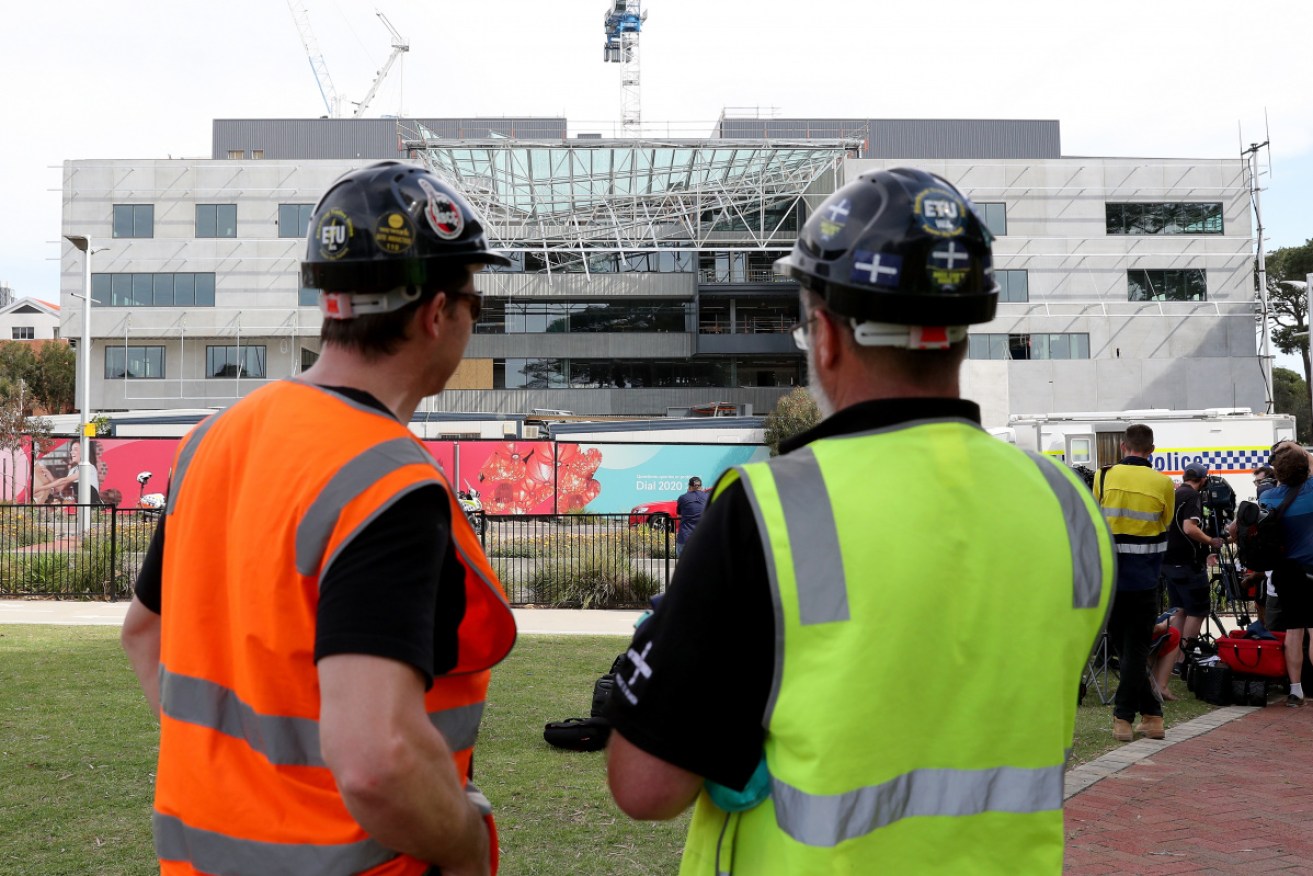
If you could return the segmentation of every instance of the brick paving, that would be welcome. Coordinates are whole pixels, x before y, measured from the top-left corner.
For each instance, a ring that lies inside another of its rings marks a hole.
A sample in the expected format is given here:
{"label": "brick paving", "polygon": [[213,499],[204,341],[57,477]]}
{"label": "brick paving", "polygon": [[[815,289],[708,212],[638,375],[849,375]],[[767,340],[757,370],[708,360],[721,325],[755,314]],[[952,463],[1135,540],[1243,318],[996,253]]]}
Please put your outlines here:
{"label": "brick paving", "polygon": [[1290,873],[1313,874],[1313,703],[1297,710],[1285,707],[1283,696],[1264,709],[1227,707],[1168,730],[1164,741],[1138,740],[1068,772],[1066,813],[1066,874],[1249,874]]}

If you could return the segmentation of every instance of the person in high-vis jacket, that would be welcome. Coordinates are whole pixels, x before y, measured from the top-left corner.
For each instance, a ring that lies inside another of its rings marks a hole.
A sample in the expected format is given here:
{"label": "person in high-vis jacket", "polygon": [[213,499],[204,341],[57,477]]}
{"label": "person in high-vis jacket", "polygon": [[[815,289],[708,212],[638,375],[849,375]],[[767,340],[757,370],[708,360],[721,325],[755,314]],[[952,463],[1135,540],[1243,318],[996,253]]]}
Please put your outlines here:
{"label": "person in high-vis jacket", "polygon": [[1086,485],[1060,462],[1010,446],[982,430],[978,406],[959,397],[959,372],[967,347],[967,326],[991,321],[997,303],[989,232],[966,197],[938,175],[902,168],[871,172],[840,188],[816,208],[778,269],[800,282],[800,317],[793,339],[806,353],[811,389],[825,418],[817,427],[780,445],[781,456],[731,469],[720,479],[662,603],[637,632],[618,670],[608,709],[614,728],[608,754],[609,786],[620,808],[635,819],[667,819],[694,805],[680,874],[1059,874],[1063,859],[1063,770],[1072,741],[1080,677],[1109,606],[1115,564],[1110,533]]}
{"label": "person in high-vis jacket", "polygon": [[[1114,701],[1113,736],[1118,741],[1132,741],[1137,731],[1152,739],[1165,738],[1162,703],[1154,693],[1149,675],[1140,669],[1146,665],[1154,623],[1159,610],[1158,585],[1175,509],[1175,488],[1171,480],[1154,468],[1150,459],[1155,446],[1152,428],[1145,424],[1132,424],[1126,429],[1120,444],[1123,455],[1121,461],[1098,471],[1092,488],[1113,532],[1118,559],[1116,594],[1107,627],[1109,645],[1117,650],[1121,669]],[[1140,725],[1134,725],[1137,712],[1141,716]]]}
{"label": "person in high-vis jacket", "polygon": [[300,284],[320,290],[322,352],[300,376],[271,383],[198,425],[182,440],[173,465],[166,507],[137,581],[121,642],[161,725],[152,830],[164,874],[345,874],[481,876],[496,872],[497,842],[489,804],[469,778],[491,668],[512,649],[516,628],[503,591],[441,468],[406,426],[421,399],[442,391],[461,359],[482,302],[472,280],[480,267],[509,261],[488,249],[480,219],[463,197],[435,175],[413,165],[389,161],[347,173],[330,186],[312,215]]}

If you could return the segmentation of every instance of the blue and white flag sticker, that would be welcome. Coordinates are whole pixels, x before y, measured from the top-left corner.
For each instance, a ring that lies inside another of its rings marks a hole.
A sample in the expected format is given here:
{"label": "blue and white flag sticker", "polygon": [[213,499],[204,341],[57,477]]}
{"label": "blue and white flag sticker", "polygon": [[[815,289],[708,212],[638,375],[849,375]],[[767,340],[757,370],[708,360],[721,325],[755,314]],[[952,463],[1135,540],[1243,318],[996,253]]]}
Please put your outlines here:
{"label": "blue and white flag sticker", "polygon": [[898,288],[900,283],[903,259],[899,255],[859,249],[854,251],[854,259],[849,281],[868,285],[892,288]]}
{"label": "blue and white flag sticker", "polygon": [[957,241],[949,241],[936,244],[928,254],[926,268],[928,276],[933,284],[945,288],[958,288],[966,279],[969,273],[971,264],[971,256],[964,246],[959,245]]}
{"label": "blue and white flag sticker", "polygon": [[920,225],[927,233],[939,237],[955,237],[964,233],[964,223],[967,212],[966,204],[961,198],[946,189],[936,187],[922,190],[914,199],[913,212]]}
{"label": "blue and white flag sticker", "polygon": [[838,202],[827,205],[821,211],[820,231],[823,238],[828,240],[836,235],[844,228],[851,209],[850,200],[846,198]]}

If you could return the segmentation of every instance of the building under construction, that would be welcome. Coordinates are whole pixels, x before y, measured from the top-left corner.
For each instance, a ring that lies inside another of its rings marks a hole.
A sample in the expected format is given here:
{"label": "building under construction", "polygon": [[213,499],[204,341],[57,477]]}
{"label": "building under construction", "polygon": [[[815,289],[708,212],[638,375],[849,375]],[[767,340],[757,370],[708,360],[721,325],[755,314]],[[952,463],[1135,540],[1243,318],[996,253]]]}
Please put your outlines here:
{"label": "building under construction", "polygon": [[[992,324],[972,327],[963,393],[981,402],[987,425],[1004,425],[1010,412],[1266,406],[1268,395],[1256,346],[1248,168],[1243,160],[1063,156],[1057,121],[725,118],[697,139],[607,138],[571,129],[565,118],[217,120],[210,159],[66,161],[63,174],[63,234],[88,237],[98,249],[92,264],[92,404],[94,409],[193,408],[227,404],[268,381],[297,374],[319,355],[317,292],[299,287],[298,266],[310,213],[319,194],[342,172],[386,157],[423,163],[461,189],[485,216],[493,244],[512,258],[513,267],[480,277],[485,313],[449,390],[424,404],[430,411],[652,416],[685,410],[767,413],[781,395],[806,381],[805,364],[787,332],[798,316],[797,285],[771,272],[812,210],[839,186],[870,169],[911,164],[943,175],[970,196],[997,237],[994,261],[1003,301]],[[62,265],[62,336],[80,335],[83,254],[66,245]]]}

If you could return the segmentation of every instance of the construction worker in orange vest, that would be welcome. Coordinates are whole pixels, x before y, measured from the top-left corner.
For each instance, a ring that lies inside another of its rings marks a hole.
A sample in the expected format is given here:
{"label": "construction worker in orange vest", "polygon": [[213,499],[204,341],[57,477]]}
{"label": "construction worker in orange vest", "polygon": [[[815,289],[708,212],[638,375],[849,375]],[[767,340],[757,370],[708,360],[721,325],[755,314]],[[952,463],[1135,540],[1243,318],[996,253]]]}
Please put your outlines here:
{"label": "construction worker in orange vest", "polygon": [[301,285],[320,290],[322,355],[304,374],[270,383],[200,424],[181,443],[173,466],[166,508],[145,560],[121,640],[162,728],[153,819],[156,851],[164,874],[429,874],[481,876],[496,872],[497,842],[489,805],[468,778],[491,667],[511,650],[516,630],[503,591],[442,470],[406,426],[421,399],[442,391],[461,359],[482,303],[473,276],[484,264],[509,264],[487,248],[481,221],[463,197],[433,174],[413,165],[386,162],[345,174],[322,197],[311,218]]}

